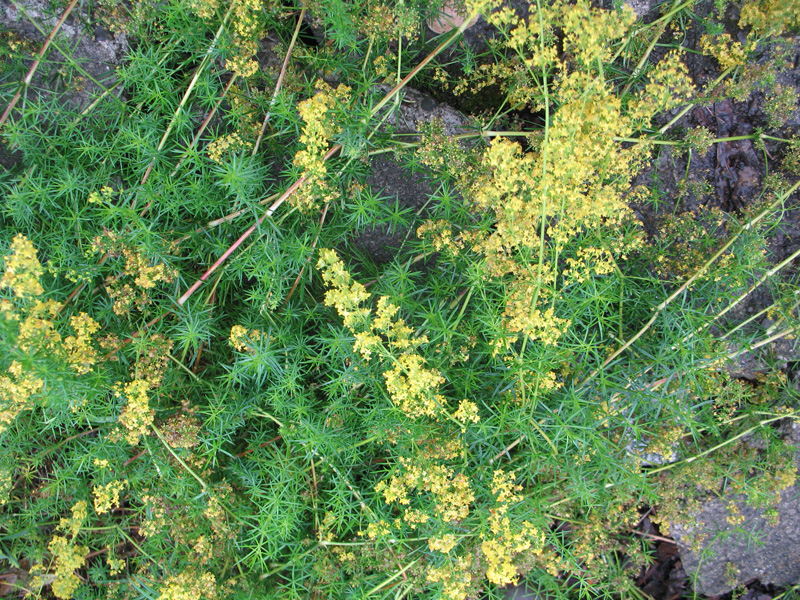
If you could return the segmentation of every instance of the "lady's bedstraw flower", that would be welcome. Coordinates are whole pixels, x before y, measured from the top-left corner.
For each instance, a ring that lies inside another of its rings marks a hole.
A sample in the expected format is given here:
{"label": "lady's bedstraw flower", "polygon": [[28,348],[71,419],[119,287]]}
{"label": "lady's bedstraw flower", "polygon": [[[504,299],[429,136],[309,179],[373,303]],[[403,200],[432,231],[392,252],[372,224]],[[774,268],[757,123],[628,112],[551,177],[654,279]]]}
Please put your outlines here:
{"label": "lady's bedstraw flower", "polygon": [[445,534],[440,537],[429,538],[428,542],[429,548],[433,551],[438,551],[447,554],[456,546],[458,542],[454,534]]}
{"label": "lady's bedstraw flower", "polygon": [[44,291],[38,279],[43,275],[43,268],[37,257],[37,251],[33,245],[25,236],[19,234],[14,237],[11,246],[12,254],[6,257],[4,274],[0,280],[0,288],[11,288],[17,298],[25,299],[41,295]]}
{"label": "lady's bedstraw flower", "polygon": [[447,400],[441,395],[433,393],[445,381],[437,369],[429,369],[425,367],[425,359],[417,354],[404,354],[397,359],[394,369],[384,372],[386,386],[393,403],[397,406],[406,414],[412,418],[422,416],[436,417]]}
{"label": "lady's bedstraw flower", "polygon": [[425,335],[413,337],[413,331],[397,314],[400,309],[383,296],[378,300],[375,315],[371,320],[371,310],[362,306],[371,296],[363,285],[353,280],[334,250],[322,249],[317,265],[328,288],[325,297],[325,304],[336,308],[343,320],[344,325],[353,332],[355,339],[354,349],[369,361],[374,353],[390,357],[392,368],[384,372],[386,388],[393,403],[411,418],[426,416],[440,419],[446,409],[447,399],[437,392],[445,380],[438,370],[426,367],[426,358],[412,351],[429,340]]}
{"label": "lady's bedstraw flower", "polygon": [[85,374],[91,371],[93,366],[97,360],[97,351],[92,345],[91,336],[100,329],[100,325],[85,313],[81,313],[70,318],[70,323],[75,333],[75,336],[68,336],[64,341],[64,345],[67,355],[67,361],[78,374]]}
{"label": "lady's bedstraw flower", "polygon": [[464,600],[467,596],[467,589],[470,585],[472,581],[471,569],[470,561],[464,557],[459,557],[452,562],[445,563],[442,566],[429,569],[426,578],[429,583],[442,583],[442,597],[448,600]]}
{"label": "lady's bedstraw flower", "polygon": [[116,397],[125,396],[127,404],[123,409],[119,417],[119,421],[127,431],[125,438],[132,445],[138,444],[140,436],[147,434],[154,418],[154,413],[150,407],[147,393],[151,386],[147,380],[136,379],[123,385],[119,384],[115,393]]}
{"label": "lady's bedstraw flower", "polygon": [[213,574],[207,572],[199,573],[190,569],[176,576],[168,577],[165,582],[158,600],[213,600],[217,597],[216,584],[216,580]]}
{"label": "lady's bedstraw flower", "polygon": [[480,421],[480,418],[478,414],[478,408],[476,404],[468,400],[464,399],[459,403],[459,407],[452,415],[456,420],[460,421],[466,425],[469,422],[476,423]]}
{"label": "lady's bedstraw flower", "polygon": [[0,433],[2,433],[6,428],[22,411],[32,407],[32,397],[44,388],[44,381],[34,375],[23,371],[22,365],[16,361],[12,361],[7,375],[0,376]]}
{"label": "lady's bedstraw flower", "polygon": [[541,554],[544,548],[544,534],[527,521],[513,524],[507,515],[511,504],[518,502],[523,498],[518,493],[522,488],[514,483],[515,477],[514,473],[506,473],[501,470],[496,470],[493,477],[492,492],[496,499],[496,507],[490,512],[489,523],[490,534],[480,534],[483,539],[481,550],[488,562],[487,577],[489,581],[498,585],[516,584],[518,577],[517,570],[512,561],[517,554],[523,551],[532,549],[534,553]]}
{"label": "lady's bedstraw flower", "polygon": [[118,507],[120,502],[119,494],[128,482],[116,480],[104,485],[97,486],[93,488],[94,503],[96,514],[104,514]]}
{"label": "lady's bedstraw flower", "polygon": [[58,599],[69,600],[74,594],[81,582],[75,571],[83,567],[90,550],[86,547],[77,545],[72,541],[58,535],[53,537],[48,546],[48,550],[55,558],[55,572],[51,587],[53,593]]}
{"label": "lady's bedstraw flower", "polygon": [[302,168],[305,181],[289,201],[301,210],[308,211],[338,198],[339,192],[325,180],[327,171],[324,157],[328,150],[330,142],[341,130],[334,120],[334,110],[349,99],[351,88],[340,84],[335,90],[320,79],[315,85],[320,91],[310,98],[298,103],[298,113],[305,123],[299,141],[305,148],[296,153],[294,160],[295,166]]}
{"label": "lady's bedstraw flower", "polygon": [[114,301],[113,310],[118,316],[128,315],[133,307],[142,310],[150,303],[152,292],[160,282],[171,284],[177,273],[162,261],[153,265],[151,260],[141,249],[134,246],[121,235],[112,231],[107,231],[93,239],[92,248],[93,253],[106,253],[113,256],[122,256],[125,260],[125,267],[121,272],[108,277],[105,283],[108,294]]}
{"label": "lady's bedstraw flower", "polygon": [[329,288],[325,295],[325,305],[335,307],[342,318],[345,326],[352,329],[359,321],[369,316],[370,310],[360,306],[371,297],[363,285],[354,281],[334,250],[324,249],[320,251],[317,267],[322,271],[323,280]]}
{"label": "lady's bedstraw flower", "polygon": [[263,334],[259,329],[248,330],[242,326],[237,324],[232,327],[230,332],[229,341],[232,347],[239,352],[242,352],[253,349],[253,344],[261,339]]}

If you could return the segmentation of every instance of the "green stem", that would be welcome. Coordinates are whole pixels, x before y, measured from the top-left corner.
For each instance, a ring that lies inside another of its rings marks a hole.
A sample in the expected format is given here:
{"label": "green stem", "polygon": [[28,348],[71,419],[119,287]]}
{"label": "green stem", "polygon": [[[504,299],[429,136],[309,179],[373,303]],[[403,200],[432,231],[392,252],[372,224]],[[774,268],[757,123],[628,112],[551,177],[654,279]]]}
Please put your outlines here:
{"label": "green stem", "polygon": [[[668,130],[690,110],[696,103],[688,103],[676,116],[660,129],[658,131],[659,134],[663,134]],[[708,87],[713,89],[717,85],[736,68],[732,67],[723,72],[715,81],[711,83]]]}
{"label": "green stem", "polygon": [[689,288],[692,283],[708,270],[711,265],[729,249],[744,232],[751,229],[766,216],[775,210],[777,206],[783,204],[790,195],[800,187],[800,180],[790,188],[746,224],[685,282],[666,299],[654,309],[654,314],[637,333],[606,359],[599,368],[592,372],[578,387],[582,387],[601,372],[607,366],[641,337],[655,322],[668,305]]}
{"label": "green stem", "polygon": [[678,461],[652,469],[645,471],[648,475],[665,471],[684,464],[688,464],[706,456],[752,433],[758,429],[773,422],[788,418],[797,418],[796,414],[792,413],[790,414],[782,415],[768,419],[761,420],[758,424],[698,454],[683,460]]}
{"label": "green stem", "polygon": [[160,441],[167,450],[190,475],[199,482],[204,493],[207,492],[208,488],[207,484],[175,453],[166,440],[163,435],[155,425],[150,426]]}

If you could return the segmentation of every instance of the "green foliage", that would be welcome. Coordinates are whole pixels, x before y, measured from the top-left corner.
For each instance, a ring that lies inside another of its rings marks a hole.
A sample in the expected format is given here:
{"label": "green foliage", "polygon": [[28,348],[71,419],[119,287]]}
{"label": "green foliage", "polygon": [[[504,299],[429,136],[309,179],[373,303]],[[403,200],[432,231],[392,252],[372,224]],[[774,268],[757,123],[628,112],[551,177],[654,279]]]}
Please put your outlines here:
{"label": "green foliage", "polygon": [[[0,292],[0,467],[0,562],[20,574],[20,592],[66,598],[460,598],[493,597],[520,576],[562,598],[636,593],[629,575],[649,554],[632,532],[645,505],[658,505],[663,528],[727,486],[764,507],[795,480],[794,463],[776,425],[796,418],[797,392],[777,368],[746,382],[732,376],[734,360],[798,329],[796,280],[765,251],[797,184],[773,186],[761,204],[738,216],[713,210],[684,213],[659,189],[630,188],[657,143],[699,152],[716,143],[705,129],[678,143],[653,130],[654,118],[699,102],[679,52],[647,60],[670,23],[690,20],[686,3],[664,4],[663,17],[649,25],[636,22],[628,10],[600,11],[585,1],[534,3],[526,20],[489,2],[462,7],[489,20],[497,35],[486,54],[452,44],[450,61],[466,64],[460,81],[421,36],[424,20],[442,10],[442,2],[309,2],[307,15],[332,43],[313,48],[294,37],[301,12],[271,3],[168,0],[164,4],[103,2],[98,17],[136,40],[105,89],[88,87],[79,107],[65,88],[34,77],[2,126],[2,142],[14,158],[3,168],[0,240],[5,258]],[[410,74],[456,96],[492,89],[498,97],[475,121],[478,131],[449,138],[435,121],[413,139],[387,126],[407,84],[388,89]],[[369,157],[388,154],[426,177],[433,192],[413,209],[367,186]],[[0,41],[9,50],[0,73],[3,105],[11,103],[33,49],[8,33]],[[370,230],[393,233],[401,240],[392,260],[382,265],[359,249],[353,238]],[[292,54],[282,79],[259,53],[264,30],[281,39],[274,51]],[[716,40],[708,49],[730,72],[753,50]],[[649,237],[632,204],[675,209]],[[790,107],[786,91],[775,88],[771,117],[777,125]],[[80,68],[45,57],[39,74],[59,69],[78,80]],[[759,319],[739,316],[757,289],[763,301]],[[796,176],[797,141],[785,148],[785,169]],[[519,115],[535,113],[542,119],[524,124]]]}

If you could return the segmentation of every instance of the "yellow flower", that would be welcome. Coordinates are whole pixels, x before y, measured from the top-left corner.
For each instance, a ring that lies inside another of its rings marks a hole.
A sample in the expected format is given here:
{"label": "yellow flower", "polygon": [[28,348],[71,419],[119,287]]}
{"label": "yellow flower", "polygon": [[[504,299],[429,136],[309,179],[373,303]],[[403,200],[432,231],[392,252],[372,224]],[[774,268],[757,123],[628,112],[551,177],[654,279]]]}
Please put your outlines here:
{"label": "yellow flower", "polygon": [[63,600],[69,600],[80,584],[80,580],[74,570],[82,568],[89,552],[88,548],[75,545],[62,536],[54,536],[48,546],[48,550],[54,555],[56,564],[55,577],[52,583],[52,591],[55,596]]}
{"label": "yellow flower", "polygon": [[94,487],[93,491],[94,499],[94,504],[97,514],[104,514],[119,506],[119,494],[126,484],[126,481],[113,481],[108,484]]}
{"label": "yellow flower", "polygon": [[16,297],[24,299],[41,295],[44,291],[38,280],[43,273],[43,268],[37,257],[37,252],[33,245],[25,236],[19,234],[14,237],[11,245],[12,255],[6,257],[5,272],[0,280],[0,288],[12,288]]}
{"label": "yellow flower", "polygon": [[12,422],[20,412],[31,407],[31,398],[45,387],[43,380],[27,372],[23,373],[23,366],[18,362],[13,360],[8,370],[10,377],[5,375],[0,376],[0,434],[5,430],[6,426]]}
{"label": "yellow flower", "polygon": [[100,330],[100,325],[86,314],[82,312],[77,316],[70,317],[70,323],[76,335],[65,338],[64,345],[67,355],[67,361],[75,370],[79,374],[85,374],[91,371],[93,366],[97,360],[97,351],[91,344],[91,335]]}
{"label": "yellow flower", "polygon": [[544,547],[544,534],[526,520],[513,526],[507,514],[510,508],[510,504],[520,501],[521,497],[518,493],[522,488],[514,483],[515,477],[513,473],[506,473],[501,470],[496,470],[492,481],[492,492],[496,499],[497,505],[490,513],[489,522],[490,535],[482,534],[481,550],[488,563],[486,575],[489,581],[498,585],[516,584],[518,577],[517,570],[512,561],[518,553],[532,548],[536,554],[542,554]]}
{"label": "yellow flower", "polygon": [[81,528],[87,517],[87,502],[82,500],[75,503],[71,509],[72,513],[71,518],[64,518],[60,519],[59,528],[60,530],[71,534],[74,539],[77,536]]}
{"label": "yellow flower", "polygon": [[457,545],[457,540],[454,534],[447,534],[436,538],[429,538],[428,542],[429,548],[433,551],[438,551],[447,554]]}
{"label": "yellow flower", "polygon": [[176,576],[168,577],[165,582],[158,600],[199,600],[203,598],[207,600],[213,600],[217,597],[216,586],[216,580],[213,574],[207,572],[199,573],[190,569]]}
{"label": "yellow flower", "polygon": [[465,424],[468,422],[476,423],[480,421],[480,418],[478,414],[478,408],[476,404],[465,399],[459,403],[459,407],[456,412],[452,415],[455,419]]}
{"label": "yellow flower", "polygon": [[119,418],[119,422],[127,429],[126,440],[132,445],[138,444],[140,436],[147,434],[153,422],[154,415],[150,407],[147,393],[150,388],[150,384],[147,380],[136,379],[122,386],[122,391],[116,391],[117,396],[124,395],[128,401]]}
{"label": "yellow flower", "polygon": [[435,417],[440,411],[444,398],[434,393],[445,380],[437,370],[425,368],[425,359],[417,354],[406,354],[400,356],[397,360],[394,368],[384,373],[387,389],[394,404],[410,417],[428,416]]}
{"label": "yellow flower", "polygon": [[469,560],[464,557],[459,557],[453,561],[446,563],[442,566],[429,569],[426,578],[429,583],[442,583],[442,596],[448,600],[464,600],[467,595],[467,589],[472,580],[470,565]]}

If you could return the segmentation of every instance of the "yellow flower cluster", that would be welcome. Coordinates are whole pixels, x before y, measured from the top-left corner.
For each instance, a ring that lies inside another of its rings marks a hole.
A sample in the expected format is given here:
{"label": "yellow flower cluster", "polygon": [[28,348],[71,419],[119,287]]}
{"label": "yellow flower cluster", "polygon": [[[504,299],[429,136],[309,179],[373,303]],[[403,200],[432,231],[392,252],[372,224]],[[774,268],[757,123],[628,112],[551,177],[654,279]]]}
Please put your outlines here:
{"label": "yellow flower cluster", "polygon": [[780,35],[787,29],[800,27],[800,0],[752,0],[745,3],[741,10],[739,23],[739,27],[744,28],[750,26],[757,35],[766,37]]}
{"label": "yellow flower cluster", "polygon": [[34,395],[42,390],[44,386],[43,380],[29,373],[23,371],[22,365],[18,361],[13,361],[8,370],[8,375],[0,376],[0,433],[2,433],[18,414],[31,407],[31,400]]}
{"label": "yellow flower cluster", "polygon": [[565,285],[569,283],[583,283],[588,279],[595,275],[601,276],[613,273],[616,267],[616,263],[612,254],[608,249],[592,247],[578,249],[575,258],[570,257],[565,260],[566,267],[562,273],[564,279]]}
{"label": "yellow flower cluster", "polygon": [[[475,498],[468,479],[463,473],[457,473],[449,467],[439,464],[427,464],[401,456],[399,473],[377,484],[375,491],[383,495],[386,505],[396,502],[407,507],[411,502],[408,493],[415,491],[429,493],[433,499],[435,515],[443,522],[462,520],[469,515],[469,506]],[[407,522],[419,523],[418,510],[406,509]]]}
{"label": "yellow flower cluster", "polygon": [[99,205],[106,204],[110,203],[112,197],[114,193],[114,189],[108,186],[103,186],[99,192],[95,191],[91,192],[86,200],[90,204],[95,204]]}
{"label": "yellow flower cluster", "polygon": [[176,576],[168,577],[165,582],[158,600],[198,600],[202,599],[213,600],[217,597],[216,580],[213,574],[206,572],[199,573],[191,569],[181,573]]}
{"label": "yellow flower cluster", "polygon": [[325,306],[334,306],[342,318],[345,326],[352,330],[361,327],[363,322],[370,316],[370,310],[360,305],[371,297],[364,286],[358,282],[354,281],[335,251],[328,249],[321,249],[316,267],[322,271],[323,280],[328,288],[325,295]]}
{"label": "yellow flower cluster", "polygon": [[[325,304],[336,308],[346,327],[352,331],[355,337],[354,350],[360,353],[365,360],[370,361],[374,352],[391,361],[392,368],[384,372],[386,387],[393,404],[411,418],[425,416],[436,418],[444,416],[447,399],[437,391],[445,381],[438,370],[427,368],[425,359],[413,350],[428,342],[427,336],[412,337],[413,331],[397,314],[400,309],[385,297],[378,298],[374,319],[370,310],[361,305],[371,297],[363,285],[353,280],[334,251],[322,249],[317,265],[328,288],[325,297]],[[462,422],[477,422],[477,408],[466,404],[458,414]]]}
{"label": "yellow flower cluster", "polygon": [[671,110],[690,100],[694,92],[694,87],[686,66],[681,60],[680,55],[677,51],[672,51],[657,64],[648,74],[649,81],[643,90],[638,91],[635,98],[629,105],[627,119],[632,127],[638,128],[648,126],[655,113]]}
{"label": "yellow flower cluster", "polygon": [[299,103],[298,114],[305,123],[299,141],[305,147],[294,155],[294,165],[303,169],[304,183],[291,198],[292,204],[301,210],[308,211],[336,199],[339,194],[325,179],[327,171],[324,158],[332,138],[342,130],[334,121],[334,110],[349,100],[351,88],[340,84],[335,90],[322,80],[318,80],[315,85],[319,91],[312,97]]}
{"label": "yellow flower cluster", "polygon": [[519,502],[522,498],[518,493],[523,488],[514,484],[515,474],[496,470],[493,477],[492,490],[498,505],[491,512],[489,519],[490,534],[482,534],[481,550],[489,565],[486,574],[488,580],[498,585],[516,584],[518,577],[517,570],[512,561],[515,555],[526,550],[531,550],[537,554],[541,554],[544,548],[544,534],[527,521],[512,525],[508,515],[511,503]]}
{"label": "yellow flower cluster", "polygon": [[399,357],[391,370],[384,372],[384,376],[387,390],[394,404],[411,417],[426,416],[435,417],[443,410],[446,399],[440,394],[431,393],[431,390],[438,390],[439,386],[444,383],[444,379],[437,370],[425,368],[425,359],[417,354],[404,354]]}
{"label": "yellow flower cluster", "polygon": [[706,53],[714,57],[719,63],[721,68],[725,70],[744,65],[747,60],[748,51],[753,49],[748,43],[747,48],[737,41],[734,41],[728,33],[723,33],[713,36],[707,35],[703,35],[700,40],[700,48]]}
{"label": "yellow flower cluster", "polygon": [[440,537],[433,537],[428,539],[428,545],[431,550],[441,552],[447,554],[457,545],[458,541],[455,535],[449,533],[443,535]]}
{"label": "yellow flower cluster", "polygon": [[429,569],[426,578],[429,583],[442,583],[442,597],[448,600],[464,600],[467,596],[467,590],[472,580],[470,559],[463,557],[458,557],[454,561],[446,563],[442,566]]}
{"label": "yellow flower cluster", "polygon": [[[623,150],[615,139],[628,137],[649,122],[656,112],[670,109],[689,99],[693,89],[686,69],[675,52],[648,72],[648,82],[626,108],[596,66],[609,60],[616,41],[623,38],[635,19],[632,11],[604,11],[591,8],[587,0],[570,3],[559,0],[541,8],[533,7],[527,20],[520,19],[511,10],[492,3],[496,10],[487,20],[505,30],[509,46],[517,51],[526,71],[554,69],[559,73],[549,94],[555,108],[546,139],[534,145],[535,151],[523,153],[517,143],[497,137],[485,151],[474,182],[462,192],[474,199],[474,208],[491,213],[495,219],[494,229],[481,232],[463,231],[457,244],[444,223],[428,223],[418,233],[431,239],[435,250],[461,251],[460,244],[483,257],[482,266],[487,277],[503,283],[507,291],[502,326],[497,348],[509,348],[520,335],[550,346],[557,343],[571,322],[559,314],[559,256],[567,247],[572,248],[590,232],[599,228],[613,232],[637,220],[622,196],[630,180],[648,158],[649,148],[644,143]],[[641,240],[629,237],[615,247],[578,249],[567,262],[566,283],[584,281],[586,277],[608,275],[615,267],[615,261],[641,245]],[[563,29],[565,53],[559,54],[550,28]],[[542,89],[533,89],[531,98],[542,97]],[[518,76],[510,71],[502,75],[509,81]],[[521,81],[513,85],[521,89],[528,85]]]}
{"label": "yellow flower cluster", "polygon": [[[25,319],[20,322],[17,344],[24,353],[31,354],[37,351],[44,351],[50,353],[58,353],[61,340],[61,335],[55,328],[53,319],[57,317],[61,307],[60,303],[50,300],[42,302],[37,300],[33,305],[28,308]],[[13,320],[18,320],[19,316],[15,314]]]}
{"label": "yellow flower cluster", "polygon": [[0,507],[5,506],[9,500],[10,493],[13,487],[14,481],[13,477],[14,473],[12,469],[6,468],[0,468]]}
{"label": "yellow flower cluster", "polygon": [[48,572],[43,565],[35,565],[30,571],[31,575],[42,577],[43,581],[50,584],[53,595],[62,600],[70,600],[82,581],[74,572],[84,566],[89,549],[75,544],[75,539],[87,517],[87,503],[79,500],[72,508],[72,518],[62,518],[57,529],[62,531],[70,537],[55,535],[48,545],[48,551],[52,554],[55,567],[53,574],[44,575]]}
{"label": "yellow flower cluster", "polygon": [[136,379],[123,385],[119,382],[116,387],[115,396],[119,397],[124,396],[127,400],[127,404],[123,409],[119,417],[119,421],[127,431],[125,438],[132,445],[138,444],[140,437],[147,434],[154,420],[154,411],[150,409],[148,394],[151,386],[149,381],[140,379]]}
{"label": "yellow flower cluster", "polygon": [[224,156],[228,153],[237,151],[249,146],[242,138],[239,132],[236,131],[216,139],[209,144],[206,149],[210,160],[222,165]]}
{"label": "yellow flower cluster", "polygon": [[88,515],[87,510],[87,502],[82,500],[75,503],[71,509],[72,514],[70,518],[61,518],[59,524],[58,529],[66,533],[70,533],[73,538],[77,536]]}
{"label": "yellow flower cluster", "polygon": [[151,389],[160,386],[170,361],[170,353],[175,341],[160,334],[155,334],[140,338],[136,341],[137,347],[137,359],[131,371],[132,378],[148,381]]}
{"label": "yellow flower cluster", "polygon": [[609,509],[605,511],[593,511],[588,515],[582,516],[582,522],[575,525],[573,551],[575,556],[582,562],[587,569],[600,567],[607,559],[608,555],[614,552],[628,554],[625,542],[618,532],[632,530],[640,517],[635,505],[627,504],[620,498],[618,502],[609,504]]}
{"label": "yellow flower cluster", "polygon": [[454,239],[452,233],[452,225],[446,220],[441,220],[433,221],[429,220],[424,223],[417,230],[417,237],[421,239],[427,239],[431,244],[433,248],[436,252],[442,252],[453,255],[457,254],[463,249],[464,245],[462,241],[458,238]]}
{"label": "yellow flower cluster", "polygon": [[234,45],[237,50],[237,54],[234,58],[227,61],[226,67],[245,79],[249,78],[258,71],[258,62],[251,58],[258,51],[258,41],[263,25],[261,17],[263,8],[261,0],[232,0],[232,15],[234,38]]}
{"label": "yellow flower cluster", "polygon": [[[460,142],[447,136],[444,122],[439,117],[432,119],[429,123],[420,125],[422,136],[415,154],[421,163],[435,171],[445,171],[454,178],[457,187],[465,193],[470,190],[473,183],[478,177],[480,169],[480,154],[477,149],[466,147]],[[430,224],[423,224],[422,229],[424,234],[428,228],[435,239],[439,235],[447,235],[444,229],[449,229],[449,223],[443,220]],[[455,246],[459,246],[459,242],[455,242]]]}
{"label": "yellow flower cluster", "polygon": [[189,7],[192,12],[202,19],[207,21],[214,17],[219,6],[219,0],[189,0]]}
{"label": "yellow flower cluster", "polygon": [[92,252],[97,253],[103,252],[112,255],[122,256],[125,260],[125,267],[121,273],[107,278],[105,284],[110,297],[114,300],[113,311],[119,316],[128,315],[133,307],[142,310],[150,302],[149,291],[155,288],[159,282],[171,283],[176,276],[175,271],[163,263],[154,265],[141,250],[133,247],[116,232],[107,231],[103,234],[96,237],[92,244]]}
{"label": "yellow flower cluster", "polygon": [[104,514],[118,507],[120,501],[118,496],[127,483],[124,479],[123,481],[116,480],[107,484],[93,487],[93,491],[95,511],[99,514]]}
{"label": "yellow flower cluster", "polygon": [[[16,345],[23,352],[29,355],[44,353],[57,360],[69,365],[79,374],[87,374],[98,359],[90,337],[100,329],[100,325],[84,313],[71,317],[70,322],[75,334],[63,339],[56,327],[55,320],[63,306],[55,301],[38,299],[44,292],[39,280],[43,270],[34,247],[24,236],[17,235],[12,244],[12,254],[6,258],[6,269],[0,282],[0,288],[7,287],[12,289],[20,307],[7,299],[0,300],[0,318],[17,323]],[[6,375],[0,376],[0,433],[22,411],[30,407],[31,398],[44,388],[44,382],[29,370],[25,370],[19,361],[12,361]]]}
{"label": "yellow flower cluster", "polygon": [[[230,30],[232,34],[231,44],[234,51],[234,56],[226,60],[226,68],[236,75],[247,79],[258,71],[258,62],[252,58],[258,49],[258,40],[262,31],[263,23],[261,18],[262,10],[262,3],[258,0],[232,0],[230,12]],[[215,16],[220,4],[219,0],[189,0],[190,11],[205,21],[209,21]]]}
{"label": "yellow flower cluster", "polygon": [[478,406],[473,402],[465,399],[460,402],[457,410],[453,413],[452,417],[457,420],[465,424],[469,422],[475,423],[479,422],[480,418],[478,414]]}
{"label": "yellow flower cluster", "polygon": [[126,561],[109,555],[106,560],[107,564],[109,567],[109,572],[112,577],[122,572],[126,565]]}
{"label": "yellow flower cluster", "polygon": [[234,325],[231,329],[229,340],[232,347],[236,350],[240,352],[247,350],[252,350],[254,342],[260,340],[263,334],[260,330],[254,329],[249,331],[244,327],[240,325]]}
{"label": "yellow flower cluster", "polygon": [[[256,138],[260,133],[262,116],[260,107],[266,99],[264,92],[254,89],[244,90],[236,85],[232,85],[228,96],[231,106],[231,116],[235,117],[237,123],[236,130],[220,137],[210,143],[206,148],[209,158],[219,164],[223,164],[225,157],[243,150],[248,150],[252,148]],[[252,69],[255,63],[251,62],[242,69]],[[229,68],[234,68],[229,64]]]}
{"label": "yellow flower cluster", "polygon": [[391,5],[381,2],[376,4],[368,3],[366,11],[361,20],[360,29],[365,36],[375,39],[386,40],[393,38],[404,37],[411,40],[416,39],[419,33],[419,16],[408,3],[395,3]]}
{"label": "yellow flower cluster", "polygon": [[97,361],[97,351],[92,345],[91,335],[95,333],[100,329],[100,325],[85,313],[80,313],[79,315],[70,317],[70,324],[76,335],[66,337],[64,343],[64,347],[67,354],[67,361],[75,370],[79,374],[85,374],[92,371],[92,367]]}
{"label": "yellow flower cluster", "polygon": [[48,546],[48,550],[54,557],[56,564],[54,579],[51,584],[53,595],[63,600],[69,600],[80,584],[80,579],[74,572],[82,567],[90,550],[86,547],[78,545],[64,537],[55,535]]}
{"label": "yellow flower cluster", "polygon": [[[620,11],[593,9],[588,1],[581,0],[571,5],[563,1],[559,0],[546,9],[545,18],[549,17],[558,11],[566,39],[564,43],[564,51],[568,53],[588,67],[595,68],[599,63],[610,63],[614,51],[612,42],[623,37],[636,20],[636,15],[630,6],[625,3]],[[539,14],[535,14],[528,18],[530,23],[537,23]]]}
{"label": "yellow flower cluster", "polygon": [[37,257],[37,252],[33,245],[25,236],[18,234],[13,239],[11,246],[12,254],[6,258],[5,271],[0,281],[0,288],[11,288],[17,298],[24,299],[41,295],[44,291],[39,280],[44,271],[42,266]]}

